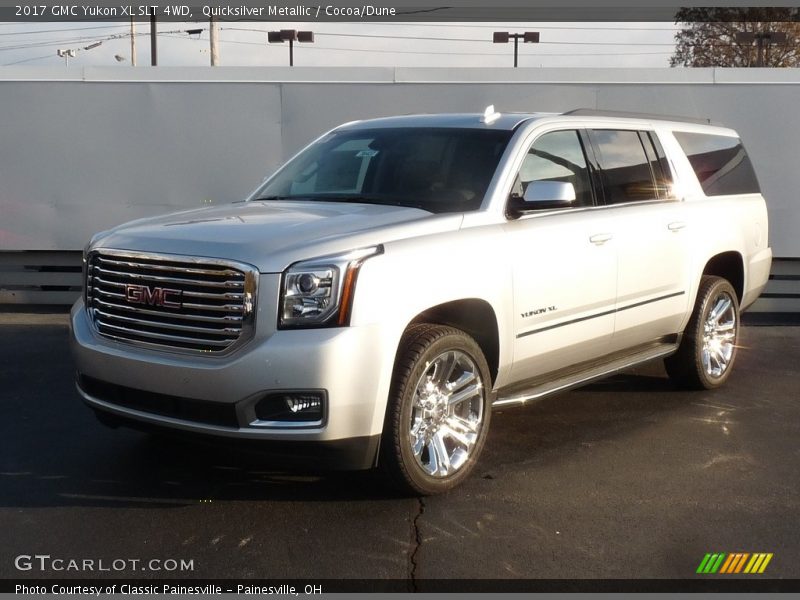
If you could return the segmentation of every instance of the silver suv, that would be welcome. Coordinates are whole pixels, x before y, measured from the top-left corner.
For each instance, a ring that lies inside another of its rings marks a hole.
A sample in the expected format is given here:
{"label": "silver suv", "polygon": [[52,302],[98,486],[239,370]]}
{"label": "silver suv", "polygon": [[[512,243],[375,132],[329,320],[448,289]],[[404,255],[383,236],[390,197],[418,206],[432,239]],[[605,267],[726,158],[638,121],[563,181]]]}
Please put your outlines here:
{"label": "silver suv", "polygon": [[491,106],[485,113],[393,117],[345,124],[315,140],[261,185],[246,201],[133,222],[96,235],[85,251],[86,291],[71,312],[72,345],[81,396],[104,422],[253,440],[289,463],[299,459],[342,468],[380,468],[403,490],[424,495],[448,490],[469,475],[484,446],[493,406],[522,404],[653,359],[664,359],[670,376],[688,388],[713,388],[726,382],[736,358],[740,311],[755,301],[767,282],[771,262],[765,203],[748,157],[735,131],[683,120],[603,115],[580,110],[565,114],[498,114]]}

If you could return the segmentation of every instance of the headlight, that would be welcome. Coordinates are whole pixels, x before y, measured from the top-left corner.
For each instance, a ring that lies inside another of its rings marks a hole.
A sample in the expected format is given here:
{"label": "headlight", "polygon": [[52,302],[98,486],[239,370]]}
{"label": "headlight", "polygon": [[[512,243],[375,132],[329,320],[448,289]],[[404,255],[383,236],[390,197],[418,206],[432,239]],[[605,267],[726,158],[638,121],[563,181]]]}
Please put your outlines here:
{"label": "headlight", "polygon": [[382,253],[382,246],[375,246],[341,254],[295,263],[283,275],[280,305],[279,328],[317,327],[322,326],[343,326],[348,325],[358,271],[367,258]]}

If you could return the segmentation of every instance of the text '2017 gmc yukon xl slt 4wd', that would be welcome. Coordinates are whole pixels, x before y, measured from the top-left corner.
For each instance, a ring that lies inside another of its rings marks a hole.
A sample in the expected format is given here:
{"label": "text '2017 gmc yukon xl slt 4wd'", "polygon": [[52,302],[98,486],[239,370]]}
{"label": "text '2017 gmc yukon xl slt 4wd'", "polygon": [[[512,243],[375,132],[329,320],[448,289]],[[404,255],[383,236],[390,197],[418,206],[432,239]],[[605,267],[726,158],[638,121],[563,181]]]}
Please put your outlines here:
{"label": "text '2017 gmc yukon xl slt 4wd'", "polygon": [[751,163],[734,130],[675,120],[605,116],[578,111],[568,114],[498,114],[490,107],[487,113],[407,116],[348,123],[328,132],[300,152],[255,191],[247,201],[133,222],[96,235],[85,251],[86,288],[71,312],[72,345],[81,396],[104,422],[150,425],[232,438],[252,439],[286,458],[314,457],[317,463],[349,468],[381,467],[398,486],[417,493],[435,493],[451,488],[470,474],[487,436],[492,406],[521,404],[652,359],[664,358],[670,376],[687,387],[714,388],[728,379],[736,356],[740,311],[754,302],[766,284],[771,264],[766,209]]}

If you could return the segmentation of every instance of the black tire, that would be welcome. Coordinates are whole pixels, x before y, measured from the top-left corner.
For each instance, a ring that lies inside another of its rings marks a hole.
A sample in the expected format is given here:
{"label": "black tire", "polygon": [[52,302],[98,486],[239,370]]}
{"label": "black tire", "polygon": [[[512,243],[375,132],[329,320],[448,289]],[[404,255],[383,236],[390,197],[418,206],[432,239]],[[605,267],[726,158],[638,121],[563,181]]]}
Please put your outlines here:
{"label": "black tire", "polygon": [[[491,418],[491,380],[488,365],[478,344],[462,330],[439,325],[422,324],[409,326],[400,342],[389,396],[378,465],[392,486],[404,493],[416,495],[431,495],[448,491],[466,479],[474,467],[484,445]],[[452,404],[448,402],[460,394],[464,399]],[[414,445],[411,435],[416,435]],[[470,373],[476,378],[470,381]]]}
{"label": "black tire", "polygon": [[[715,276],[702,276],[694,309],[677,352],[665,360],[665,366],[670,378],[682,387],[689,389],[712,389],[723,385],[730,375],[735,361],[740,326],[739,307],[736,293],[731,284],[723,278]],[[730,302],[730,307],[721,312],[720,316],[726,319],[719,321],[727,327],[732,323],[732,329],[713,334],[713,328],[708,322],[713,310],[720,307],[720,303]],[[714,338],[721,334],[725,340],[720,347],[714,345]]]}

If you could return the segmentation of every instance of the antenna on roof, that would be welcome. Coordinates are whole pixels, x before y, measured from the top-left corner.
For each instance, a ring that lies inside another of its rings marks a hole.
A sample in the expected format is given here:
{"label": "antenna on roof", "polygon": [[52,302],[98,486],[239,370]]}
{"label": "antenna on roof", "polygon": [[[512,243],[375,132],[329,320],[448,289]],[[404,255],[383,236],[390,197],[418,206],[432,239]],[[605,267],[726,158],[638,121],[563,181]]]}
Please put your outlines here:
{"label": "antenna on roof", "polygon": [[490,124],[494,122],[501,117],[500,113],[495,111],[494,105],[489,105],[486,109],[480,121],[486,124]]}

